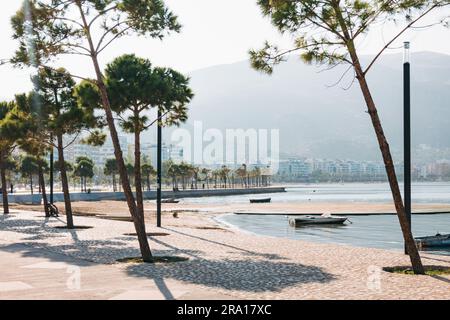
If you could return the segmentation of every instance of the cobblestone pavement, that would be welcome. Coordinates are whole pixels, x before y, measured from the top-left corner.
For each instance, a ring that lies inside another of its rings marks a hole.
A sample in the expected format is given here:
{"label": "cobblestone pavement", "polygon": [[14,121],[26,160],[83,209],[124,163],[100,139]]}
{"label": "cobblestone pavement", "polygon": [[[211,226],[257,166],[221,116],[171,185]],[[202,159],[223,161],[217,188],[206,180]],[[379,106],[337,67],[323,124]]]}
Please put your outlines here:
{"label": "cobblestone pavement", "polygon": [[[64,225],[64,217],[47,219],[39,212],[15,212],[11,216],[0,216],[0,240],[11,244],[18,243],[40,250],[102,265],[105,269],[117,270],[130,278],[144,281],[151,280],[156,283],[167,281],[180,285],[201,296],[253,299],[450,299],[450,276],[416,276],[393,274],[381,271],[386,266],[408,265],[410,259],[401,252],[330,244],[321,244],[295,240],[259,236],[246,233],[223,226],[212,220],[213,215],[205,213],[180,213],[179,218],[165,217],[163,223],[167,226],[161,229],[147,225],[147,232],[160,234],[149,238],[154,255],[184,256],[190,259],[184,262],[160,264],[127,264],[115,262],[118,258],[140,256],[136,237],[125,234],[134,232],[132,223],[85,217],[75,217],[76,225],[92,226],[91,229],[69,231],[55,228]],[[450,266],[450,257],[423,254],[423,264]]]}

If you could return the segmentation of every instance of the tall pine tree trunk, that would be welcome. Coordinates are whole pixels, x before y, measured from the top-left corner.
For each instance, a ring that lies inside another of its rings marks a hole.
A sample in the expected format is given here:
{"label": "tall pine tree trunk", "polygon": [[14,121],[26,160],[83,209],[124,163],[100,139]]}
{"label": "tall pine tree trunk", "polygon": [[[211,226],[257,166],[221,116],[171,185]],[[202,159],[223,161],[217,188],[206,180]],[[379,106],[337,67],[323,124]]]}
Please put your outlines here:
{"label": "tall pine tree trunk", "polygon": [[[140,215],[144,216],[143,192],[142,188],[141,167],[141,152],[140,139],[139,124],[135,123],[135,165],[134,171],[135,177],[136,198],[137,204],[137,208]],[[137,119],[138,115],[135,115],[135,119]]]}
{"label": "tall pine tree trunk", "polygon": [[46,192],[44,175],[43,171],[42,166],[39,166],[38,170],[39,184],[40,186],[43,203],[45,215],[46,217],[50,217],[49,205]]}
{"label": "tall pine tree trunk", "polygon": [[58,147],[57,145],[58,153],[58,157],[60,168],[61,183],[62,187],[65,205],[65,212],[67,221],[67,225],[68,229],[74,229],[73,218],[71,203],[67,173],[65,162],[64,153],[63,139],[62,134],[57,134],[57,139]]}
{"label": "tall pine tree trunk", "polygon": [[1,178],[2,194],[3,210],[4,214],[9,214],[8,192],[6,182],[6,177],[5,158],[6,158],[3,153],[0,153],[0,172]]}
{"label": "tall pine tree trunk", "polygon": [[392,157],[389,145],[386,138],[373,100],[365,78],[362,74],[361,70],[359,70],[358,82],[359,82],[362,92],[367,105],[369,114],[375,131],[384,162],[393,199],[408,254],[409,254],[414,273],[419,274],[424,274],[424,270],[419,253],[414,240],[408,219],[406,215],[398,182]]}
{"label": "tall pine tree trunk", "polygon": [[415,274],[424,274],[424,270],[420,256],[412,234],[408,219],[406,215],[400,190],[389,145],[385,136],[378,114],[375,104],[373,99],[357,54],[354,42],[348,30],[347,26],[338,1],[333,7],[335,11],[338,22],[341,27],[345,38],[348,51],[350,55],[354,70],[367,106],[372,123],[383,159],[395,207],[405,243],[407,251],[409,255],[413,270]]}
{"label": "tall pine tree trunk", "polygon": [[118,136],[117,130],[115,126],[114,119],[107,91],[97,57],[97,55],[91,36],[89,26],[86,20],[85,14],[83,10],[81,1],[77,1],[76,3],[79,9],[83,25],[84,25],[92,60],[96,75],[97,85],[100,92],[102,104],[105,112],[106,118],[110,132],[111,139],[113,144],[115,157],[117,161],[118,169],[124,193],[131,216],[132,216],[137,235],[142,257],[145,262],[152,262],[153,260],[152,255],[146,234],[144,217],[139,212],[137,208],[134,196],[132,192]]}
{"label": "tall pine tree trunk", "polygon": [[107,122],[109,127],[111,138],[113,143],[115,156],[117,161],[118,169],[124,194],[126,198],[127,204],[134,223],[140,247],[142,257],[145,262],[152,262],[153,259],[146,233],[145,226],[144,216],[139,212],[132,192],[128,175],[120,145],[116,128],[105,85],[96,59],[93,58],[97,75],[97,80],[102,99],[102,102],[105,110]]}

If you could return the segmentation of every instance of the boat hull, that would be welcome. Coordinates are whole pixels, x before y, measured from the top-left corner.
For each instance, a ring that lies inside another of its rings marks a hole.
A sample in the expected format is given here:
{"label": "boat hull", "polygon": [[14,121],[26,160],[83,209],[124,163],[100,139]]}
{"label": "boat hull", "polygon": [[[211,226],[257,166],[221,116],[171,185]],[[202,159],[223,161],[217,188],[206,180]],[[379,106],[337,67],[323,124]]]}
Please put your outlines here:
{"label": "boat hull", "polygon": [[348,219],[345,217],[292,217],[288,219],[291,226],[314,225],[320,225],[339,224],[343,224]]}
{"label": "boat hull", "polygon": [[162,203],[166,203],[167,205],[167,203],[171,204],[169,203],[175,204],[180,202],[179,200],[173,199],[165,199],[160,202]]}
{"label": "boat hull", "polygon": [[262,199],[250,199],[250,203],[269,203],[271,202],[271,198],[266,198]]}
{"label": "boat hull", "polygon": [[416,245],[417,245],[419,249],[426,248],[450,248],[450,234],[445,234],[447,235],[438,235],[434,236],[422,237],[415,238]]}

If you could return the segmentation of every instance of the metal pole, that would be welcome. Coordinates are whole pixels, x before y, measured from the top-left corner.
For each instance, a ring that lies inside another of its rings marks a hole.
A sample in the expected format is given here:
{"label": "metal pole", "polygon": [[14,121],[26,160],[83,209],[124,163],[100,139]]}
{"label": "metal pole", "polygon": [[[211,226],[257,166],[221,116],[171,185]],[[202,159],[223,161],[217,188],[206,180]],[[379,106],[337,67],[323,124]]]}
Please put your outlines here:
{"label": "metal pole", "polygon": [[[410,73],[409,50],[409,42],[405,42],[404,45],[405,52],[403,68],[404,78],[403,76],[404,96],[404,156],[404,201],[405,213],[407,217],[409,226],[411,229],[411,127],[410,104]],[[407,255],[406,244],[405,246],[405,252]]]}
{"label": "metal pole", "polygon": [[158,116],[157,137],[157,227],[161,227],[161,203],[162,189],[161,191],[162,183],[162,129],[160,121],[159,121],[162,115],[161,108],[158,108],[158,113],[157,118]]}
{"label": "metal pole", "polygon": [[50,161],[50,184],[50,203],[53,204],[54,202],[54,173],[53,175],[54,169],[54,156],[53,139],[53,135],[50,136],[51,142]]}

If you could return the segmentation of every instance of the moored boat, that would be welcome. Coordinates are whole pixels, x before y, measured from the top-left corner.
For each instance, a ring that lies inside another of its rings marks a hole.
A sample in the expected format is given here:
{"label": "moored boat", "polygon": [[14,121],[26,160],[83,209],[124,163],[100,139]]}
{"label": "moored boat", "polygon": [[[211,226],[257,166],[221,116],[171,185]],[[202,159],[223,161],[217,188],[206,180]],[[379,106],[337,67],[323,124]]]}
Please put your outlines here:
{"label": "moored boat", "polygon": [[161,200],[161,203],[178,203],[181,201],[174,199],[176,198],[170,198],[172,199],[167,199]]}
{"label": "moored boat", "polygon": [[342,224],[349,219],[346,217],[335,216],[327,215],[323,215],[321,216],[298,216],[290,217],[289,220],[289,224],[294,227],[298,226],[307,225],[311,225],[338,224]]}
{"label": "moored boat", "polygon": [[439,233],[434,236],[430,236],[420,237],[415,238],[416,245],[417,245],[419,249],[425,248],[440,247],[449,247],[450,249],[450,234],[439,234]]}
{"label": "moored boat", "polygon": [[267,203],[271,202],[271,198],[262,198],[258,199],[250,199],[250,203]]}

